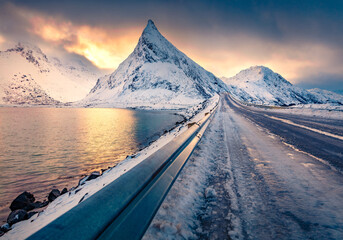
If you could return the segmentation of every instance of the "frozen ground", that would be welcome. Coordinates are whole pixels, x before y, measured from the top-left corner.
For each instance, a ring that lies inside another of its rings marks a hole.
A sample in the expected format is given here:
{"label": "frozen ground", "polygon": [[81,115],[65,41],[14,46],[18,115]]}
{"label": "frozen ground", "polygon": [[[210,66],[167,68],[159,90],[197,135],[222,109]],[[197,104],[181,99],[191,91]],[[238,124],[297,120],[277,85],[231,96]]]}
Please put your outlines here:
{"label": "frozen ground", "polygon": [[219,99],[218,95],[208,100],[206,104],[191,108],[181,112],[186,118],[190,118],[186,123],[177,127],[173,130],[166,134],[146,148],[134,155],[127,158],[115,167],[104,172],[104,174],[100,177],[91,181],[87,182],[83,185],[78,187],[66,194],[59,197],[51,203],[49,205],[47,209],[40,213],[35,215],[28,220],[17,223],[12,226],[13,229],[6,233],[1,239],[14,239],[18,240],[26,238],[66,212],[78,204],[82,198],[85,200],[105,186],[132,168],[162,147],[187,129],[187,123],[198,121],[203,118],[205,113],[210,111],[217,103]]}
{"label": "frozen ground", "polygon": [[[255,112],[232,103],[230,98],[222,98],[220,107],[202,140],[172,188],[146,233],[144,239],[284,239],[343,239],[343,178],[339,162],[333,160],[342,160],[342,140],[317,132],[268,117],[263,113]],[[339,126],[336,130],[329,128],[327,123],[315,123],[312,128],[320,126],[321,131],[343,136]],[[321,141],[322,145],[313,145],[318,151],[307,153],[306,148]],[[264,126],[258,121],[264,117],[271,120]],[[331,159],[326,159],[325,151],[331,152]],[[322,151],[324,155],[318,158]],[[299,125],[309,124],[305,122]]]}

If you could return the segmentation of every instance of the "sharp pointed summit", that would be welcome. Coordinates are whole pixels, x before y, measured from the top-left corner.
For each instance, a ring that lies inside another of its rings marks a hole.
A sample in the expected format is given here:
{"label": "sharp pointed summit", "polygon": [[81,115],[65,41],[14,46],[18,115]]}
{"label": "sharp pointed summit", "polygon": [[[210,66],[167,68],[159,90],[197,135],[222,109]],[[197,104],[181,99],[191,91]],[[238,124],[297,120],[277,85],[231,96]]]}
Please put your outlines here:
{"label": "sharp pointed summit", "polygon": [[136,107],[162,109],[181,108],[196,105],[208,99],[222,91],[226,91],[227,87],[222,81],[193,61],[175,47],[160,33],[152,20],[149,20],[134,50],[125,61],[120,64],[116,71],[109,75],[99,79],[94,87],[85,99],[80,102],[82,105],[93,106],[124,107]]}
{"label": "sharp pointed summit", "polygon": [[151,19],[149,19],[146,27],[144,31],[145,31],[149,30],[147,31],[152,30],[158,31],[158,30],[154,23]]}
{"label": "sharp pointed summit", "polygon": [[141,36],[141,38],[143,38],[149,40],[153,40],[157,38],[157,39],[163,37],[160,32],[159,32],[157,28],[152,20],[148,20],[148,22]]}

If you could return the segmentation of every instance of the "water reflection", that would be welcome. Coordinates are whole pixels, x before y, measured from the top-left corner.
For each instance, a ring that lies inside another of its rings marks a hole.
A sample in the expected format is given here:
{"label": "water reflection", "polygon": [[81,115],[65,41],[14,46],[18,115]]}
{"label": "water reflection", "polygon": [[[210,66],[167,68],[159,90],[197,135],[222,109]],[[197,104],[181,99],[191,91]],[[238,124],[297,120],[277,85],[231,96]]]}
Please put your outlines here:
{"label": "water reflection", "polygon": [[137,111],[122,109],[71,109],[37,108],[0,108],[0,219],[4,220],[8,213],[8,207],[12,199],[24,190],[33,192],[38,199],[44,198],[49,190],[54,186],[61,188],[65,186],[69,187],[76,184],[80,176],[91,171],[112,166],[145,145],[150,141],[154,139],[165,130],[171,128],[177,121],[181,120],[179,116],[166,112]]}

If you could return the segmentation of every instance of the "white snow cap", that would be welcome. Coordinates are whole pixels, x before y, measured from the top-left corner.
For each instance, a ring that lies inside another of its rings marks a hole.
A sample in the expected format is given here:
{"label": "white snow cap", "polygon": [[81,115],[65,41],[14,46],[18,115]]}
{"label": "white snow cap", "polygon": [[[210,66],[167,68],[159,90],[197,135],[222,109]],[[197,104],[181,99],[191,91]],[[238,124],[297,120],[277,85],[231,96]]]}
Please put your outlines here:
{"label": "white snow cap", "polygon": [[223,81],[226,82],[229,88],[229,92],[236,98],[244,102],[262,105],[288,105],[328,103],[336,104],[340,104],[341,100],[336,96],[333,93],[329,94],[326,92],[310,91],[294,86],[279,74],[264,66],[254,66],[241,71],[233,77],[229,78],[222,78]]}
{"label": "white snow cap", "polygon": [[99,79],[97,83],[86,98],[80,102],[80,104],[90,106],[125,107],[136,107],[160,109],[171,109],[188,107],[196,105],[207,99],[211,98],[218,93],[227,89],[225,84],[211,73],[207,71],[193,61],[175,47],[160,33],[152,20],[149,20],[139,39],[138,43],[134,50],[125,61],[120,64],[116,71],[110,75]]}

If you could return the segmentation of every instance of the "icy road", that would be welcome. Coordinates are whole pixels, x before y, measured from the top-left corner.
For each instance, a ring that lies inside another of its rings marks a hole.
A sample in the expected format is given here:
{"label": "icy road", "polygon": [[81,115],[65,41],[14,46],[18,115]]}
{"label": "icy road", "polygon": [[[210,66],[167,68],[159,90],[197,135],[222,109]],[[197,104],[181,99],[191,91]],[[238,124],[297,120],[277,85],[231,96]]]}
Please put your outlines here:
{"label": "icy road", "polygon": [[339,239],[343,238],[343,121],[336,120],[316,119],[309,117],[279,113],[243,106],[232,100],[229,95],[223,95],[218,110],[206,133],[163,203],[146,234],[144,239]]}

